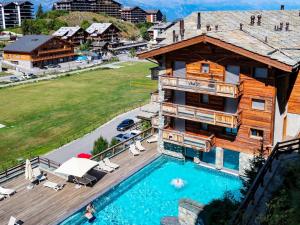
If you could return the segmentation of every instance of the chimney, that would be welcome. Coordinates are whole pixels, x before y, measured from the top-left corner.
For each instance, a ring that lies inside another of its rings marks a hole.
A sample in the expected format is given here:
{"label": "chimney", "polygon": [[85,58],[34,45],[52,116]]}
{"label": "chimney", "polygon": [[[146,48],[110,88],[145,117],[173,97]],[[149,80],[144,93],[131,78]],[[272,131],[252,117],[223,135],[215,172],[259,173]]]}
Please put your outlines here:
{"label": "chimney", "polygon": [[218,31],[218,25],[215,25],[215,30]]}
{"label": "chimney", "polygon": [[197,16],[197,29],[201,29],[201,13],[199,12]]}
{"label": "chimney", "polygon": [[289,31],[289,22],[286,22],[286,28],[285,26],[286,31]]}
{"label": "chimney", "polygon": [[244,24],[240,23],[240,28],[241,32],[243,29],[243,25]]}
{"label": "chimney", "polygon": [[176,41],[176,33],[174,29],[173,31],[173,43],[177,42]]}
{"label": "chimney", "polygon": [[266,35],[265,37],[265,41],[267,44],[268,40],[268,37]]}
{"label": "chimney", "polygon": [[207,32],[208,31],[212,30],[211,29],[210,25],[206,25]]}
{"label": "chimney", "polygon": [[280,10],[285,10],[285,6],[283,5],[281,5]]}
{"label": "chimney", "polygon": [[255,21],[255,16],[253,14],[250,18],[251,20],[250,25],[254,25]]}
{"label": "chimney", "polygon": [[257,20],[257,25],[260,26],[261,24],[262,15],[258,15],[257,17],[258,21]]}
{"label": "chimney", "polygon": [[185,29],[184,26],[184,20],[180,20],[180,30],[181,40],[185,39],[184,38]]}
{"label": "chimney", "polygon": [[281,22],[280,25],[279,30],[283,30],[283,22]]}

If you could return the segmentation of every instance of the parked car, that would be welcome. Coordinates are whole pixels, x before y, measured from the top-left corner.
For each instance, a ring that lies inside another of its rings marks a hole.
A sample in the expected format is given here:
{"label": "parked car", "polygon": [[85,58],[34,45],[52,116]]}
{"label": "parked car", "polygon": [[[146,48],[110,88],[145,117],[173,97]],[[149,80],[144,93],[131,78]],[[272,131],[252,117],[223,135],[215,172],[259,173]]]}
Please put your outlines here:
{"label": "parked car", "polygon": [[124,131],[130,128],[135,124],[134,120],[130,119],[127,119],[123,121],[117,126],[117,130],[120,131]]}
{"label": "parked car", "polygon": [[127,134],[117,134],[119,135],[115,136],[115,139],[120,142],[124,142],[125,141],[128,139],[130,139],[125,135]]}
{"label": "parked car", "polygon": [[18,77],[14,76],[12,76],[11,78],[10,76],[10,81],[13,82],[17,82],[21,81]]}

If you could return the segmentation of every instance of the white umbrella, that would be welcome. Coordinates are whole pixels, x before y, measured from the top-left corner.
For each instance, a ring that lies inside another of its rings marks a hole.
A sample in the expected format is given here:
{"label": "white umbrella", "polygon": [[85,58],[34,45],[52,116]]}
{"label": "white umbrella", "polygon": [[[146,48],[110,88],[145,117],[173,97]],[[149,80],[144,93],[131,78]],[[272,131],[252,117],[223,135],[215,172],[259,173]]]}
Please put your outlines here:
{"label": "white umbrella", "polygon": [[62,173],[60,174],[70,175],[78,177],[82,177],[90,170],[98,165],[98,162],[91,160],[83,158],[76,158],[74,157],[70,159],[62,164],[59,168],[54,171],[57,173]]}
{"label": "white umbrella", "polygon": [[25,179],[30,180],[34,179],[33,178],[33,172],[30,160],[28,159],[26,160],[25,171]]}

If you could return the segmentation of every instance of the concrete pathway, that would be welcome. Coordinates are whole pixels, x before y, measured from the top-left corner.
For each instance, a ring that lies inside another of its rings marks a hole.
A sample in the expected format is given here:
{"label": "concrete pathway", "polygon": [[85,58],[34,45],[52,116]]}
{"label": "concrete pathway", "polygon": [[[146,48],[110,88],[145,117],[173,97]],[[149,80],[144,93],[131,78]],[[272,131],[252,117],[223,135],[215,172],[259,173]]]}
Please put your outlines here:
{"label": "concrete pathway", "polygon": [[94,142],[101,136],[102,136],[109,141],[114,137],[120,133],[116,129],[117,125],[123,120],[128,118],[137,121],[136,116],[141,112],[139,108],[133,110],[118,116],[90,133],[57,149],[45,155],[45,157],[49,159],[60,163],[64,162],[70,158],[80,153],[90,153],[93,147]]}

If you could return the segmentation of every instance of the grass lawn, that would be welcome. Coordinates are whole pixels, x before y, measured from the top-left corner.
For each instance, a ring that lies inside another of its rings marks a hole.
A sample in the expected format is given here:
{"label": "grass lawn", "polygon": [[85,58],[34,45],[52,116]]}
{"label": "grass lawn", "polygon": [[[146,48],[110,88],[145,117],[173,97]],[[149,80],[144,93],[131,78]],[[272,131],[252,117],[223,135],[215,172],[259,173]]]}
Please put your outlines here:
{"label": "grass lawn", "polygon": [[0,77],[3,76],[7,76],[11,74],[4,72],[0,72]]}
{"label": "grass lawn", "polygon": [[154,91],[157,87],[157,83],[145,77],[149,72],[149,68],[153,67],[152,63],[142,62],[136,63],[124,63],[120,69],[103,69],[81,73],[81,74],[38,83],[18,86],[4,89],[0,89],[0,124],[6,125],[6,128],[0,129],[0,170],[12,165],[16,163],[16,159],[20,157],[26,158],[43,154],[86,134],[119,114],[135,107],[142,103],[148,102],[150,98],[150,92]]}

